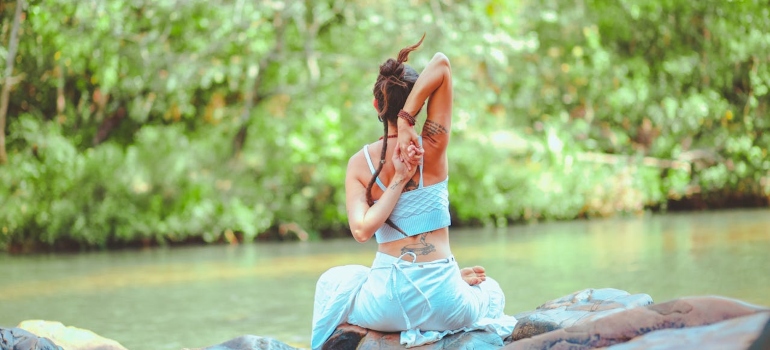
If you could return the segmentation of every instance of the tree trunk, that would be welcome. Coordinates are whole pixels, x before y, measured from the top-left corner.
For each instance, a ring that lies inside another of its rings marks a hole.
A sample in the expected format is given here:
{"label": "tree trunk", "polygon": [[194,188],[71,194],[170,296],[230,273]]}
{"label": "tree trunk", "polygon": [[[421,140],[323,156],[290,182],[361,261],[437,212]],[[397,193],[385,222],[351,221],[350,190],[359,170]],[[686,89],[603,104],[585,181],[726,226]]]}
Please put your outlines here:
{"label": "tree trunk", "polygon": [[9,97],[12,85],[16,83],[12,77],[16,53],[18,46],[18,29],[21,16],[21,10],[23,6],[23,0],[17,0],[12,30],[8,46],[9,47],[4,76],[4,81],[2,89],[0,93],[0,164],[7,164],[7,154],[5,144],[5,129],[7,113],[9,102]]}
{"label": "tree trunk", "polygon": [[253,107],[261,102],[268,94],[260,94],[258,91],[262,84],[262,80],[269,64],[277,60],[282,52],[285,44],[285,26],[282,13],[278,13],[274,19],[273,23],[276,29],[276,41],[273,49],[259,61],[255,78],[248,78],[247,85],[247,90],[244,97],[245,101],[244,109],[240,117],[240,128],[233,140],[232,154],[233,158],[238,158],[246,141],[248,127],[251,117],[251,111]]}

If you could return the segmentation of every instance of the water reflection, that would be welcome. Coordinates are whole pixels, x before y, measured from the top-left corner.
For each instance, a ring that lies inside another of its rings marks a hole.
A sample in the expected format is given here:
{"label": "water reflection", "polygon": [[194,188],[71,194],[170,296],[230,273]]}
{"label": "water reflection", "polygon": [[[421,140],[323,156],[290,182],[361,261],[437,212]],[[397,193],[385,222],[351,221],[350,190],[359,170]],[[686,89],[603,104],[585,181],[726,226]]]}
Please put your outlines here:
{"label": "water reflection", "polygon": [[[298,346],[308,345],[315,279],[329,267],[346,264],[370,264],[375,248],[375,243],[359,244],[351,239],[329,242],[203,247],[86,254],[25,257],[0,257],[0,326],[13,326],[26,319],[45,319],[92,330],[101,335],[117,340],[130,349],[174,349],[212,345],[245,334],[267,335]],[[500,282],[508,297],[506,311],[510,314],[532,309],[547,300],[585,288],[615,287],[634,293],[649,293],[657,302],[688,295],[715,294],[738,298],[753,303],[770,305],[770,280],[767,269],[770,264],[770,210],[680,214],[604,220],[551,223],[502,229],[453,229],[453,250],[461,265],[484,265],[490,275]]]}

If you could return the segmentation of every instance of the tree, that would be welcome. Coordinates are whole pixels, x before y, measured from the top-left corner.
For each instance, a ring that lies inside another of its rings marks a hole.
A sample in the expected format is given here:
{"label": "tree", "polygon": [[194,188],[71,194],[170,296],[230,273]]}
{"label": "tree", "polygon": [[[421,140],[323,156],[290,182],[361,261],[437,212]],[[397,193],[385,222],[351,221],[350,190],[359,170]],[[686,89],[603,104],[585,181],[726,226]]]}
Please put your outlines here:
{"label": "tree", "polygon": [[7,156],[5,136],[5,131],[10,93],[11,89],[22,77],[13,77],[13,69],[18,47],[18,36],[19,24],[21,20],[22,8],[24,5],[24,0],[17,0],[14,12],[12,29],[9,40],[5,69],[3,77],[4,80],[2,89],[0,92],[0,165],[7,163]]}

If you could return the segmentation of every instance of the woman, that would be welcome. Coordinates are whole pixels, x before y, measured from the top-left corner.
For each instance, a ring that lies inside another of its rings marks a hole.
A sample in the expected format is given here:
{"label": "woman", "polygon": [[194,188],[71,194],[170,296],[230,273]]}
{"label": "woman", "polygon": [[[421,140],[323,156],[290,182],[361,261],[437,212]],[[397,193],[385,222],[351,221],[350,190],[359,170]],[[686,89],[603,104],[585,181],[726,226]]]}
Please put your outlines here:
{"label": "woman", "polygon": [[[374,106],[385,131],[380,140],[364,147],[349,159],[345,183],[348,218],[353,237],[360,242],[366,242],[374,236],[378,243],[378,249],[372,267],[351,266],[331,268],[319,280],[316,291],[312,348],[319,348],[338,324],[345,322],[383,332],[401,331],[401,342],[409,347],[436,341],[447,334],[459,331],[484,328],[503,334],[510,334],[516,321],[510,317],[503,322],[495,323],[488,320],[503,318],[504,296],[496,282],[487,278],[482,267],[459,269],[450,250],[448,226],[450,222],[447,182],[448,178],[447,148],[450,138],[452,107],[452,79],[450,63],[445,55],[436,53],[420,75],[405,63],[409,54],[422,44],[424,37],[416,44],[401,50],[397,59],[388,59],[380,68],[380,73],[374,86]],[[427,115],[419,137],[415,131],[416,117],[427,99]],[[488,327],[491,323],[501,327]]]}

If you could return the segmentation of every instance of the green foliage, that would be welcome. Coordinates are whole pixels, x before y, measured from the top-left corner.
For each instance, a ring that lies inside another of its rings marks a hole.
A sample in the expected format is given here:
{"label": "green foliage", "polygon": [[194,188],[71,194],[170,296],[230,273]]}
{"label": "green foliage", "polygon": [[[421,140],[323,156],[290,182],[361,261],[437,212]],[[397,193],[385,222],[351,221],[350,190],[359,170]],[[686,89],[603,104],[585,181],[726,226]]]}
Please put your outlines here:
{"label": "green foliage", "polygon": [[[770,121],[767,117],[770,85],[770,10],[760,0],[683,2],[679,1],[456,1],[226,1],[214,5],[206,1],[39,0],[26,5],[14,75],[24,72],[24,78],[11,92],[8,127],[9,162],[0,171],[0,245],[76,243],[84,247],[102,247],[137,242],[220,241],[226,232],[236,232],[245,240],[292,222],[314,235],[345,231],[344,175],[348,156],[383,133],[371,108],[371,88],[380,62],[427,33],[426,43],[408,62],[421,69],[435,51],[443,51],[453,62],[455,106],[450,163],[452,209],[457,222],[503,225],[513,221],[603,216],[665,206],[668,200],[709,193],[770,196]],[[10,16],[2,17],[0,40],[8,42]],[[0,10],[7,14],[14,6],[5,1]],[[0,46],[0,66],[8,53]]]}
{"label": "green foliage", "polygon": [[247,241],[271,226],[273,216],[267,208],[270,198],[244,179],[246,173],[222,164],[224,138],[210,138],[210,132],[202,139],[194,133],[185,134],[181,125],[162,127],[146,126],[137,133],[135,142],[124,148],[110,142],[81,152],[61,133],[61,127],[54,122],[41,123],[33,116],[23,114],[10,132],[13,137],[33,146],[31,154],[14,154],[6,169],[0,176],[7,186],[0,195],[5,199],[0,219],[4,224],[3,242],[40,242],[52,245],[58,241],[73,242],[85,247],[125,243],[147,240],[162,243],[180,241],[201,235],[207,241],[217,240],[226,228],[242,232]]}

